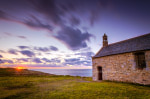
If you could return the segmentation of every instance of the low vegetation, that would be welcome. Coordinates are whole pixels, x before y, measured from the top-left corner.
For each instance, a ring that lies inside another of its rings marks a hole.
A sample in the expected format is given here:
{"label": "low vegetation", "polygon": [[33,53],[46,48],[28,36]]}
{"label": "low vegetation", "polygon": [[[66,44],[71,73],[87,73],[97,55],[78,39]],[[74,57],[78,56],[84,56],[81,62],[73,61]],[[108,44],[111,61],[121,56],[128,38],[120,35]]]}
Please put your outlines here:
{"label": "low vegetation", "polygon": [[91,78],[89,77],[81,77],[75,76],[77,77],[69,76],[61,76],[51,75],[44,73],[26,70],[15,71],[17,70],[15,69],[0,69],[0,99],[101,99],[99,98],[105,99],[103,98],[110,99],[137,99],[142,98],[146,99],[150,99],[150,87],[148,86],[144,86],[133,84],[124,83],[112,82],[105,81],[99,82],[93,82]]}

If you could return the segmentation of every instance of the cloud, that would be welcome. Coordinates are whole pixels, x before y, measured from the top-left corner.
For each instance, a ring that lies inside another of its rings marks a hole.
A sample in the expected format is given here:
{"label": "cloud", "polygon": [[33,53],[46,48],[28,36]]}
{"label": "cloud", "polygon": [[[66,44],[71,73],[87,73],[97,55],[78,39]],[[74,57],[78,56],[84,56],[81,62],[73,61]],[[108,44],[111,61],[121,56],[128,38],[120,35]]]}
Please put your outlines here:
{"label": "cloud", "polygon": [[0,59],[0,63],[4,63],[3,60]]}
{"label": "cloud", "polygon": [[0,63],[15,63],[11,60],[0,60]]}
{"label": "cloud", "polygon": [[[102,2],[103,1],[97,0],[73,0],[75,1],[69,0],[63,0],[63,2],[61,2],[58,0],[33,0],[32,3],[36,11],[40,12],[42,14],[52,21],[54,24],[58,24],[60,25],[65,24],[63,23],[67,20],[64,18],[71,17],[77,15],[81,16],[79,17],[86,15],[91,17],[85,17],[83,18],[88,18],[90,24],[92,21],[92,23],[96,22],[97,18],[96,16],[99,16],[99,13],[101,9],[101,7],[104,7]],[[71,18],[70,23],[75,23],[77,25],[80,23],[78,19],[74,17],[73,20]],[[91,15],[91,12],[95,12],[93,13]]]}
{"label": "cloud", "polygon": [[77,58],[72,58],[70,59],[65,59],[66,62],[72,62],[70,63],[75,62],[81,60]]}
{"label": "cloud", "polygon": [[4,12],[5,11],[0,10],[0,19],[7,20],[9,20],[9,15]]}
{"label": "cloud", "polygon": [[33,15],[32,16],[31,14],[30,19],[23,20],[22,23],[30,27],[34,28],[45,29],[51,31],[53,30],[53,27],[49,24],[45,22],[45,23],[41,21],[36,17]]}
{"label": "cloud", "polygon": [[60,59],[56,58],[52,58],[51,61],[51,62],[56,63],[60,63],[61,62]]}
{"label": "cloud", "polygon": [[18,48],[22,49],[31,48],[29,46],[18,46]]}
{"label": "cloud", "polygon": [[74,29],[70,27],[64,27],[63,29],[59,31],[57,35],[55,36],[53,36],[67,45],[69,49],[74,50],[78,50],[78,49],[87,47],[87,45],[86,41],[90,41],[89,40],[92,36],[93,35],[87,32],[83,33],[78,29]]}
{"label": "cloud", "polygon": [[15,49],[10,49],[9,48],[8,53],[16,55],[18,55],[17,52],[19,52]]}
{"label": "cloud", "polygon": [[20,51],[20,53],[29,57],[35,56],[36,55],[32,52],[28,50],[22,50],[24,51]]}
{"label": "cloud", "polygon": [[54,51],[58,51],[58,48],[54,46],[50,46],[50,50]]}
{"label": "cloud", "polygon": [[2,54],[1,56],[0,54],[0,58],[3,58]]}
{"label": "cloud", "polygon": [[85,52],[77,53],[74,55],[79,55],[89,57],[91,58],[94,54],[95,55],[94,53],[90,51],[91,52]]}
{"label": "cloud", "polygon": [[27,39],[27,37],[23,36],[16,36],[19,38],[23,39]]}
{"label": "cloud", "polygon": [[57,7],[56,1],[52,0],[33,0],[32,3],[36,11],[40,12],[42,14],[48,18],[46,19],[50,19],[50,21],[51,21],[55,24],[59,24],[63,21],[62,20],[60,16],[62,14],[63,16],[62,10],[61,12],[58,6]]}
{"label": "cloud", "polygon": [[48,62],[50,63],[51,61],[50,60],[46,58],[42,58],[43,61]]}
{"label": "cloud", "polygon": [[15,37],[23,39],[27,39],[27,37],[19,35],[15,35],[12,33],[4,32],[3,35],[4,33],[5,37]]}
{"label": "cloud", "polygon": [[5,51],[1,50],[0,51],[1,53],[5,53]]}
{"label": "cloud", "polygon": [[18,61],[29,62],[29,58],[20,58],[18,59],[16,60]]}
{"label": "cloud", "polygon": [[52,51],[58,51],[58,48],[54,46],[49,46],[51,47],[34,47],[34,50],[45,52]]}
{"label": "cloud", "polygon": [[4,32],[5,35],[10,36],[14,36],[12,33]]}
{"label": "cloud", "polygon": [[37,63],[41,63],[43,62],[39,59],[41,58],[35,58],[34,57],[33,62]]}
{"label": "cloud", "polygon": [[[1,11],[0,14],[1,19],[5,19],[22,24],[35,29],[45,29],[49,31],[53,36],[51,37],[53,37],[64,43],[69,49],[74,50],[78,50],[78,49],[87,47],[87,42],[92,36],[93,35],[87,32],[81,32],[81,30],[77,27],[75,27],[79,29],[74,29],[74,26],[79,26],[83,23],[85,23],[85,19],[90,25],[94,24],[99,17],[100,8],[103,7],[104,7],[102,2],[101,4],[101,0],[73,0],[75,1],[69,0],[63,0],[63,2],[61,2],[58,0],[26,0],[20,1],[14,0],[14,2],[12,3],[8,2],[4,2],[7,4],[4,5],[11,5],[10,8],[12,8],[21,9],[19,10],[13,11],[15,10],[10,11],[15,13],[10,13],[10,12],[7,8],[5,11]],[[53,30],[58,29],[62,29],[58,32],[54,32],[53,34]],[[26,37],[21,36],[17,36],[20,38],[25,39]],[[9,17],[12,16],[13,14],[13,17]]]}
{"label": "cloud", "polygon": [[92,64],[90,59],[90,61],[88,60],[80,60],[80,58],[72,58],[68,59],[65,59],[65,62],[62,64],[67,65],[72,65],[76,66],[74,65],[79,66],[83,65],[86,66],[91,66]]}
{"label": "cloud", "polygon": [[42,51],[43,52],[47,52],[51,50],[47,47],[34,47],[34,50]]}
{"label": "cloud", "polygon": [[[35,28],[40,28],[47,29],[51,31],[53,30],[53,29],[56,25],[63,26],[67,24],[72,25],[78,25],[82,22],[81,21],[84,23],[83,19],[86,19],[89,24],[93,24],[98,20],[102,8],[107,7],[108,3],[108,0],[104,1],[105,0],[63,0],[61,3],[60,0],[23,0],[19,1],[17,0],[13,0],[13,3],[7,0],[4,1],[1,1],[0,8],[1,9],[5,9],[5,11],[0,10],[0,18],[2,19],[9,20],[27,25],[27,26]],[[11,12],[10,10],[11,8]]]}
{"label": "cloud", "polygon": [[70,18],[70,22],[72,26],[76,26],[80,24],[80,20],[77,18],[73,16]]}

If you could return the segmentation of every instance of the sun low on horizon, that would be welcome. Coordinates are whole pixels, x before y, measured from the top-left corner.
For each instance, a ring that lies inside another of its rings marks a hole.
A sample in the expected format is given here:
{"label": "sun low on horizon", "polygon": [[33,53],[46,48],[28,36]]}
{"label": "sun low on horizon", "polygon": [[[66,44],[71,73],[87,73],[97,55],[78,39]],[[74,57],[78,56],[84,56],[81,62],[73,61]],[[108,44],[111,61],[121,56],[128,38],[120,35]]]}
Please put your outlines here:
{"label": "sun low on horizon", "polygon": [[135,2],[134,0],[0,0],[0,67],[15,67],[19,70],[28,68],[31,69],[59,69],[67,68],[76,69],[81,69],[85,68],[92,69],[92,57],[101,49],[102,45],[102,37],[105,32],[108,37],[108,42],[109,44],[113,43],[127,39],[145,34],[150,32],[150,13],[149,0],[139,0]]}

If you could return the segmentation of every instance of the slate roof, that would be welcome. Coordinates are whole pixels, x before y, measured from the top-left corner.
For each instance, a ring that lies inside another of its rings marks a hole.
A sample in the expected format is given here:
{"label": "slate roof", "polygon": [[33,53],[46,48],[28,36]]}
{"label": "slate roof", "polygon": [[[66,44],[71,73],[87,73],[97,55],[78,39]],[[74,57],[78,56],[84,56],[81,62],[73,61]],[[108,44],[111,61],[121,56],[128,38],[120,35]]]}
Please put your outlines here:
{"label": "slate roof", "polygon": [[109,46],[103,47],[101,48],[98,53],[94,56],[92,57],[94,58],[106,56],[111,55],[124,53],[138,51],[146,50],[150,50],[150,33],[140,36],[129,39],[115,43],[107,45]]}

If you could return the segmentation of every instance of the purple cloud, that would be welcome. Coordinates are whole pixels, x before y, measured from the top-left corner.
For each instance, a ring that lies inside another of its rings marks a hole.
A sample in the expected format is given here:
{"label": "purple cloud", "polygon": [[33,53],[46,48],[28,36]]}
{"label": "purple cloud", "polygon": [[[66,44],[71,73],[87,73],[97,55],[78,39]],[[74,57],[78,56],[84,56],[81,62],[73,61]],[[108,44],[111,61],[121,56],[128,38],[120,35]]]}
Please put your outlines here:
{"label": "purple cloud", "polygon": [[50,46],[50,50],[54,51],[58,51],[58,48],[54,46]]}
{"label": "purple cloud", "polygon": [[91,34],[87,32],[83,33],[78,29],[74,29],[70,27],[65,27],[60,31],[59,31],[57,36],[53,36],[56,38],[66,44],[68,47],[69,48],[72,50],[78,50],[78,49],[87,47],[87,45],[86,41],[89,41],[90,37],[92,37],[92,34]]}
{"label": "purple cloud", "polygon": [[[64,25],[64,22],[68,19],[64,19],[66,16],[67,18],[70,17],[75,16],[75,14],[78,15],[80,15],[80,17],[85,15],[85,14],[89,16],[90,14],[91,16],[89,18],[89,23],[94,23],[97,19],[96,15],[97,16],[99,16],[100,13],[94,13],[96,12],[100,12],[101,8],[102,7],[106,7],[102,5],[104,4],[104,3],[100,3],[103,1],[97,0],[73,0],[75,1],[69,0],[63,0],[63,2],[61,2],[58,0],[33,0],[32,3],[36,11],[40,12],[42,14],[48,18],[46,19],[50,19],[54,24]],[[75,17],[69,21],[69,23],[78,25],[80,22],[79,23],[79,18],[76,17],[75,19]],[[105,5],[107,5],[107,2],[106,3],[105,1]],[[93,13],[91,14],[91,12],[95,12]]]}
{"label": "purple cloud", "polygon": [[5,11],[0,10],[0,19],[7,20],[9,20],[8,16],[10,16],[4,12]]}
{"label": "purple cloud", "polygon": [[31,48],[29,46],[18,46],[18,48],[22,49]]}
{"label": "purple cloud", "polygon": [[15,63],[11,60],[1,60],[1,63]]}
{"label": "purple cloud", "polygon": [[35,56],[36,55],[32,52],[28,50],[22,50],[24,51],[20,51],[20,53],[29,57]]}
{"label": "purple cloud", "polygon": [[39,59],[41,58],[35,58],[34,57],[33,62],[37,63],[41,63],[43,62]]}
{"label": "purple cloud", "polygon": [[29,58],[19,58],[21,59],[17,59],[17,61],[29,62]]}
{"label": "purple cloud", "polygon": [[56,58],[51,59],[51,62],[56,63],[60,63],[61,62],[60,59]]}
{"label": "purple cloud", "polygon": [[[52,33],[52,30],[58,27],[61,29],[56,35],[55,32],[53,37],[64,43],[69,49],[74,50],[78,50],[78,49],[87,47],[87,43],[86,42],[93,35],[87,32],[83,33],[79,30],[69,26],[75,26],[80,25],[81,22],[82,24],[82,19],[85,18],[89,21],[90,24],[93,24],[97,18],[98,17],[94,17],[99,15],[99,13],[95,13],[95,12],[99,12],[100,8],[100,1],[98,0],[74,0],[75,1],[69,0],[65,0],[62,2],[61,2],[58,0],[32,0],[30,1],[21,1],[23,2],[14,1],[13,4],[11,4],[12,9],[13,7],[17,8],[19,7],[15,5],[20,5],[20,7],[21,11],[19,12],[19,10],[15,13],[21,13],[26,11],[26,9],[28,9],[28,13],[25,13],[25,16],[16,16],[17,14],[13,17],[8,17],[6,16],[10,16],[12,13],[9,13],[10,15],[7,15],[5,12],[9,12],[7,10],[0,13],[2,18],[10,19],[12,21],[20,23],[32,28],[37,29],[45,29],[49,31],[49,33]],[[7,3],[9,6],[9,2],[5,2],[7,6]],[[22,5],[25,4],[26,6]],[[90,13],[93,12],[92,14]],[[87,17],[84,16],[86,15]]]}
{"label": "purple cloud", "polygon": [[81,60],[78,58],[71,58],[69,59],[65,59],[65,62],[62,64],[67,65],[67,64],[71,65],[75,65],[80,66],[78,65],[91,66],[92,64],[90,59],[90,61],[88,60]]}
{"label": "purple cloud", "polygon": [[1,56],[0,54],[0,58],[3,58],[2,54]]}
{"label": "purple cloud", "polygon": [[51,61],[50,60],[46,58],[42,58],[43,61],[48,62],[50,63]]}
{"label": "purple cloud", "polygon": [[93,57],[91,56],[96,55],[92,52],[80,52],[82,53],[77,53],[74,55],[79,55],[89,57]]}
{"label": "purple cloud", "polygon": [[53,30],[53,27],[49,24],[45,22],[45,23],[40,20],[36,17],[32,15],[31,14],[30,19],[23,20],[22,23],[30,27],[34,28],[45,29],[51,31]]}
{"label": "purple cloud", "polygon": [[42,51],[43,52],[47,52],[51,50],[47,47],[34,47],[34,50]]}
{"label": "purple cloud", "polygon": [[10,49],[9,48],[8,53],[12,54],[17,55],[17,52],[19,52],[15,49]]}
{"label": "purple cloud", "polygon": [[0,51],[1,53],[5,53],[5,51],[1,50]]}
{"label": "purple cloud", "polygon": [[0,59],[0,63],[4,63],[3,60]]}
{"label": "purple cloud", "polygon": [[80,20],[77,18],[73,16],[70,18],[70,22],[72,26],[76,26],[80,24]]}
{"label": "purple cloud", "polygon": [[19,38],[23,39],[27,39],[27,37],[23,36],[16,36]]}

